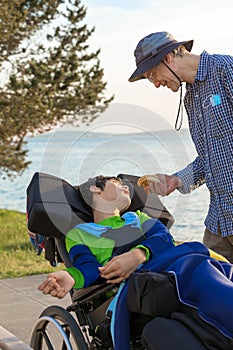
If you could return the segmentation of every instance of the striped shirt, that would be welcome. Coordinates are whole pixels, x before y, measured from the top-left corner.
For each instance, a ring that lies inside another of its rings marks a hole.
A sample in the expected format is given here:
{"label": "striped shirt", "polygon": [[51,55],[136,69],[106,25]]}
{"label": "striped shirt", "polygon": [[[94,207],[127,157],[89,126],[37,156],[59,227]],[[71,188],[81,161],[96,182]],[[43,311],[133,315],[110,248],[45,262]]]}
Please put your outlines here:
{"label": "striped shirt", "polygon": [[197,158],[184,169],[175,173],[181,180],[183,185],[179,190],[183,193],[188,193],[205,183],[210,193],[210,201],[209,210],[205,222],[206,227],[213,233],[217,234],[219,224],[222,236],[233,235],[233,57],[225,55],[210,55],[204,50],[200,57],[200,61],[195,81],[193,84],[186,84],[187,91],[184,99],[184,103],[188,116],[190,133],[198,154]]}

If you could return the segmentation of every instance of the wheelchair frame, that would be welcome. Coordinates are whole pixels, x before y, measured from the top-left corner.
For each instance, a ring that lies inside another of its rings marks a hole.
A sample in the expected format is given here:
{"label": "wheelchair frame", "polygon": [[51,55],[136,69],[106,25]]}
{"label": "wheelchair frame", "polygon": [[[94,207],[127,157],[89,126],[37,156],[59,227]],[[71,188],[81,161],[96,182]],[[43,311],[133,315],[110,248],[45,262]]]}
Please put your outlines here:
{"label": "wheelchair frame", "polygon": [[[31,333],[30,342],[30,346],[35,350],[55,350],[59,349],[64,350],[112,350],[113,346],[103,347],[102,341],[96,333],[96,327],[106,319],[106,311],[110,303],[118,291],[118,285],[102,284],[100,285],[94,285],[78,290],[72,289],[70,293],[72,303],[65,308],[55,305],[47,307],[41,314],[35,324]],[[55,239],[59,253],[63,260],[66,266],[72,266],[64,245],[64,240],[60,239]],[[137,338],[131,340],[131,345],[130,349],[145,349]],[[54,329],[57,333],[51,335],[50,332],[54,333]]]}

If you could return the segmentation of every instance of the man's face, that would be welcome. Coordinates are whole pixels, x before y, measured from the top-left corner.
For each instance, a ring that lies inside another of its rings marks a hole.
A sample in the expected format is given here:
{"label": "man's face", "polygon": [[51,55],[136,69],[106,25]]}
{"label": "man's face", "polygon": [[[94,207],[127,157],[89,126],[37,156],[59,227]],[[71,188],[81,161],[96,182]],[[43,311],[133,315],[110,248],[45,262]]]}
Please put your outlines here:
{"label": "man's face", "polygon": [[125,209],[129,206],[131,202],[130,195],[129,187],[125,184],[120,181],[120,180],[116,179],[112,178],[114,179],[109,179],[106,183],[104,188],[101,193],[101,197],[112,206],[113,205],[114,205],[121,211]]}
{"label": "man's face", "polygon": [[180,86],[180,83],[176,77],[169,70],[164,64],[160,63],[159,64],[148,71],[144,74],[145,78],[149,80],[152,84],[153,83],[156,88],[158,88],[161,86],[165,86],[170,89],[174,92],[177,92]]}

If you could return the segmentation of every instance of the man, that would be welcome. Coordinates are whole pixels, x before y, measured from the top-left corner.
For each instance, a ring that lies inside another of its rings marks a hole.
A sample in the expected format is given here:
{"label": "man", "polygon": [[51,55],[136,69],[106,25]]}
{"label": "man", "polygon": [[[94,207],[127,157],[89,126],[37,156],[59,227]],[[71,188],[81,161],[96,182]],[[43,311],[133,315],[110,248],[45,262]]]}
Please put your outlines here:
{"label": "man", "polygon": [[[217,342],[222,344],[219,349],[230,349],[231,340],[233,336],[232,299],[233,286],[230,264],[212,259],[207,248],[199,242],[191,242],[176,246],[171,235],[165,226],[159,221],[139,211],[126,213],[120,216],[123,211],[125,212],[131,203],[129,187],[118,178],[99,176],[90,179],[79,187],[85,202],[93,209],[94,223],[81,223],[67,233],[66,240],[66,247],[73,266],[65,271],[59,271],[49,274],[47,279],[38,287],[42,292],[60,298],[64,297],[72,288],[81,288],[104,280],[108,283],[119,283],[127,279],[137,269],[151,270],[156,272],[167,271],[172,272],[176,275],[177,289],[180,300],[202,315],[203,320],[211,324],[213,328],[217,330]],[[128,350],[129,338],[121,336],[120,325],[129,336],[129,316],[126,312],[120,323],[114,323],[113,341],[115,350],[121,349]],[[125,312],[127,285],[126,281],[117,300],[115,315],[122,315],[122,305]],[[219,311],[216,307],[216,302],[221,306]]]}
{"label": "man", "polygon": [[[209,210],[205,222],[206,227],[203,239],[204,244],[215,251],[225,256],[229,261],[233,263],[233,179],[232,175],[233,161],[233,57],[226,55],[210,55],[204,50],[200,56],[190,53],[193,45],[193,40],[177,42],[172,35],[166,32],[158,32],[149,35],[139,41],[134,53],[137,67],[129,79],[130,83],[144,78],[152,82],[156,87],[165,86],[175,92],[180,88],[182,93],[182,82],[186,82],[186,94],[184,98],[184,103],[188,117],[190,133],[198,155],[196,159],[185,168],[172,175],[157,174],[159,181],[150,181],[149,187],[152,192],[165,196],[177,189],[182,193],[189,193],[205,183],[210,193],[210,201]],[[179,111],[176,122],[177,127]]]}

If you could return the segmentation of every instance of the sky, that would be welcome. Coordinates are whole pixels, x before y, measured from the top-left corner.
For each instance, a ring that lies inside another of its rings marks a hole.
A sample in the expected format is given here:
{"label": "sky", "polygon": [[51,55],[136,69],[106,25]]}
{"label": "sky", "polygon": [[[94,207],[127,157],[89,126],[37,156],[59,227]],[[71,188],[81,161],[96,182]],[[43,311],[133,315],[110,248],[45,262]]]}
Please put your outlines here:
{"label": "sky", "polygon": [[[99,57],[105,73],[104,78],[107,84],[106,96],[115,95],[114,103],[123,105],[128,104],[148,109],[162,116],[169,125],[174,126],[179,100],[179,93],[175,93],[165,87],[156,88],[146,80],[131,83],[127,80],[136,68],[133,52],[139,40],[150,33],[161,31],[169,31],[177,41],[194,39],[193,53],[198,54],[205,50],[210,53],[233,54],[232,44],[233,40],[232,20],[233,12],[233,0],[166,0],[82,0],[82,4],[87,8],[87,14],[85,20],[90,29],[94,26],[95,30],[88,42],[91,49],[102,49]],[[187,117],[185,113],[183,126],[187,127]]]}

